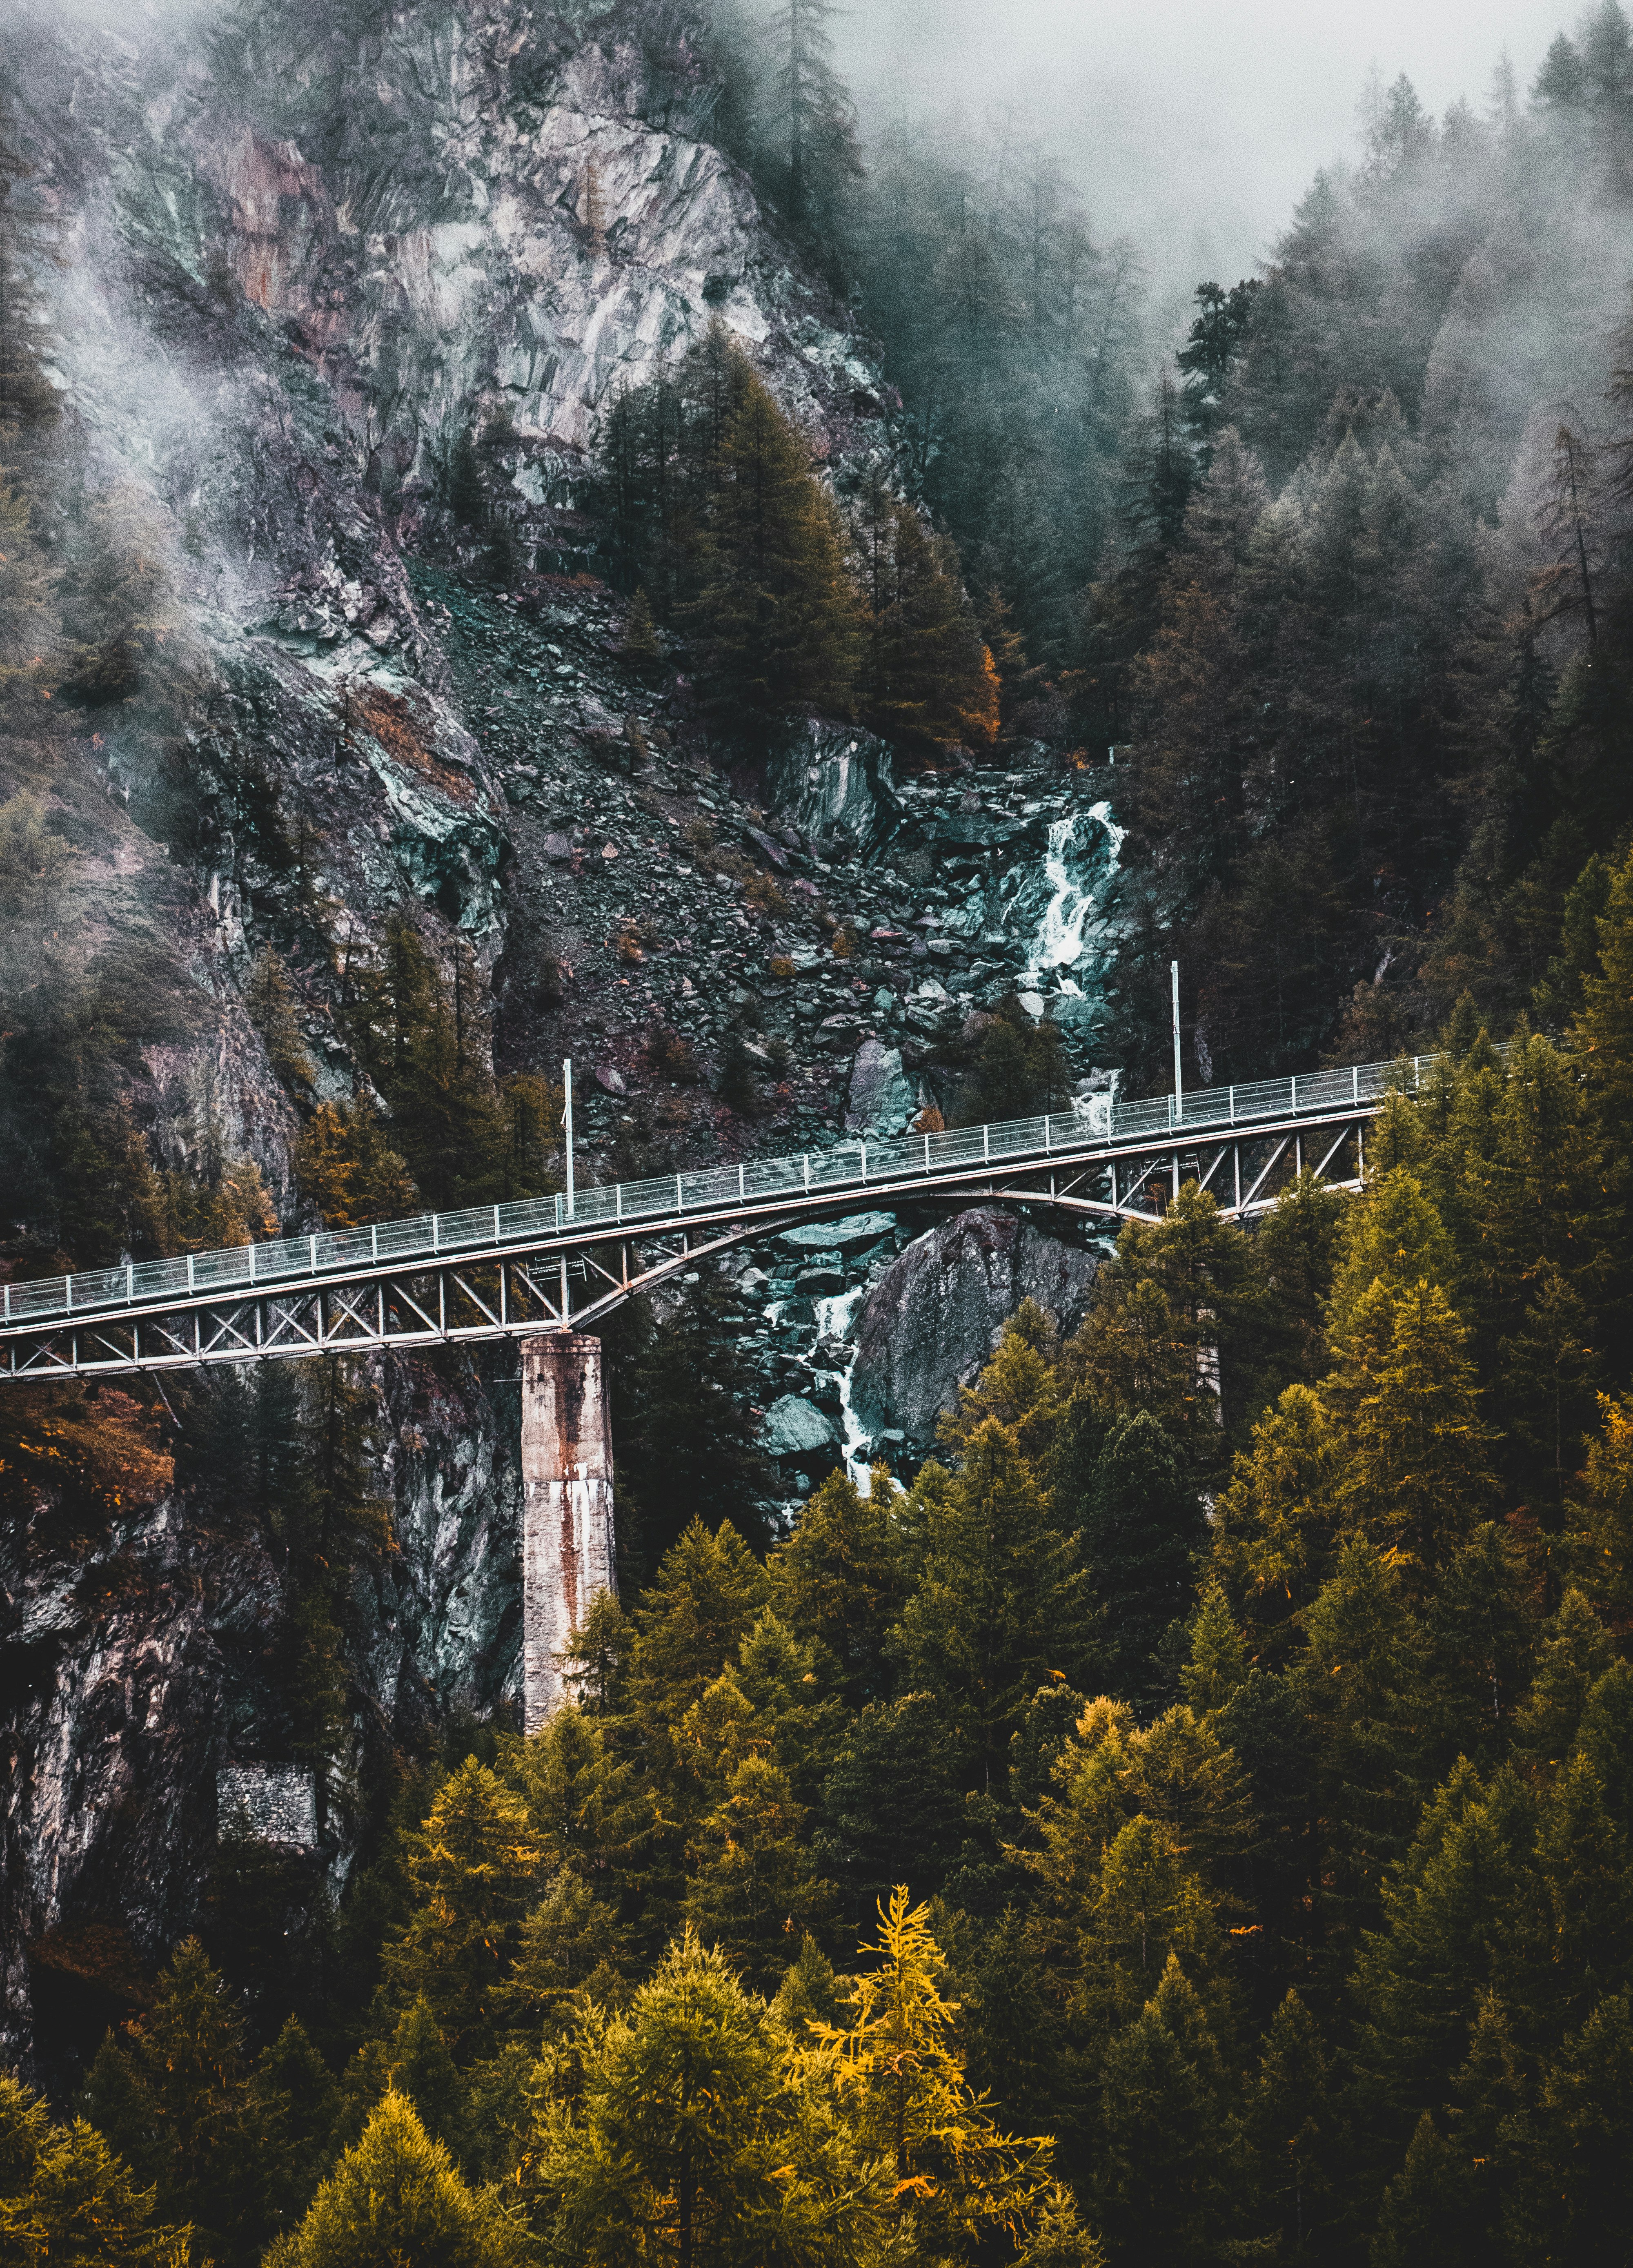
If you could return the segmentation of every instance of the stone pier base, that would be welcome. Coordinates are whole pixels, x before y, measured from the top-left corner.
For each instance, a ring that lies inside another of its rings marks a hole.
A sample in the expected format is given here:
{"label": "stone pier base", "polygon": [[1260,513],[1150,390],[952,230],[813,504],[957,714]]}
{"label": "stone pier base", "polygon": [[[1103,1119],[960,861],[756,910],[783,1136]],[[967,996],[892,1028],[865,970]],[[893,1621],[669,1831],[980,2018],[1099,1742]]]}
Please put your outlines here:
{"label": "stone pier base", "polygon": [[524,1726],[528,1734],[539,1730],[566,1690],[559,1663],[569,1638],[600,1589],[616,1590],[611,1438],[599,1339],[579,1334],[544,1333],[522,1339],[522,1397]]}

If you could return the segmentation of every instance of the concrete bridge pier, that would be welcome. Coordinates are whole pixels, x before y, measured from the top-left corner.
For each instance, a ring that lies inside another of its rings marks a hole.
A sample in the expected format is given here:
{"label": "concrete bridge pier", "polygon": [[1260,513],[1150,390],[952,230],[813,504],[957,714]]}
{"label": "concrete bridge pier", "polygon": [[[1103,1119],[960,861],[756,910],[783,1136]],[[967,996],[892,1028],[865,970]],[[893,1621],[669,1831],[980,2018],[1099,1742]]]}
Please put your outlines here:
{"label": "concrete bridge pier", "polygon": [[522,1338],[523,1724],[529,1735],[541,1728],[567,1690],[558,1661],[598,1590],[616,1590],[611,1436],[599,1338],[558,1331]]}

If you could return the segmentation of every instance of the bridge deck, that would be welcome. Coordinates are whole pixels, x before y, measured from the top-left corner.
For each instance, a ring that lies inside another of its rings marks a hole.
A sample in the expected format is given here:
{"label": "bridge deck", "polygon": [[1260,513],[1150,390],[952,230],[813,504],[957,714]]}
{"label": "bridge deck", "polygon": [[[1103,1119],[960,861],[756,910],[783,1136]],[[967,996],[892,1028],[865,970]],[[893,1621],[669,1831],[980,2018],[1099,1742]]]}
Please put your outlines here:
{"label": "bridge deck", "polygon": [[955,1189],[997,1166],[1012,1168],[1089,1164],[1188,1142],[1372,1112],[1391,1083],[1415,1089],[1430,1058],[1421,1057],[1189,1094],[1176,1118],[1173,1096],[936,1133],[842,1144],[834,1149],[581,1189],[570,1209],[562,1196],[473,1208],[4,1285],[0,1335],[64,1320],[160,1311],[203,1296],[254,1294],[366,1280],[382,1269],[522,1251],[541,1255],[637,1232],[645,1236],[785,1210],[819,1210],[838,1195],[906,1197]]}

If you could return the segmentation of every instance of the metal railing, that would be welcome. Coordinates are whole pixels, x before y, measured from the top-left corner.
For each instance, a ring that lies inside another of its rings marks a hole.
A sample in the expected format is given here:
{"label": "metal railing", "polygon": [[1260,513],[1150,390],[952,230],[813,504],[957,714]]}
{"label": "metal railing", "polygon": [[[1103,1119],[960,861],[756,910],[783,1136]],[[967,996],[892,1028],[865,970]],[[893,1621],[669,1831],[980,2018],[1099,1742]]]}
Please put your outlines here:
{"label": "metal railing", "polygon": [[1188,1094],[1177,1115],[1173,1094],[1095,1109],[1085,1108],[949,1131],[843,1143],[830,1150],[577,1189],[571,1209],[563,1197],[519,1200],[4,1285],[3,1323],[99,1313],[223,1291],[278,1288],[416,1259],[437,1260],[480,1248],[531,1245],[627,1225],[649,1232],[691,1215],[846,1188],[864,1191],[922,1184],[986,1165],[1090,1155],[1144,1140],[1165,1145],[1173,1139],[1374,1103],[1393,1082],[1414,1092],[1433,1057],[1421,1057]]}

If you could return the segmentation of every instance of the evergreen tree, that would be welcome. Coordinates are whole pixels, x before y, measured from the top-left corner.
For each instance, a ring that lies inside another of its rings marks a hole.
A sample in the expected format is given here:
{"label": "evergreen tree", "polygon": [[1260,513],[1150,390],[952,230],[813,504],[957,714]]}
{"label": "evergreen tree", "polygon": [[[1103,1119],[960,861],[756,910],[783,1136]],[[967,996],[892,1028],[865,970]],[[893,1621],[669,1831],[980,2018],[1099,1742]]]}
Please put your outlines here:
{"label": "evergreen tree", "polygon": [[993,1924],[982,1946],[963,2007],[970,2085],[992,2098],[998,2113],[1024,2129],[1042,2129],[1060,2122],[1065,2042],[1060,2014],[1048,1996],[1036,1938],[1011,1905]]}
{"label": "evergreen tree", "polygon": [[879,1940],[860,1948],[879,1963],[856,1978],[848,2026],[817,2028],[834,2052],[842,2095],[861,2148],[892,2169],[898,2213],[911,2204],[921,2244],[1021,2232],[1048,2191],[1050,2144],[1041,2138],[1015,2139],[995,2128],[988,2105],[969,2086],[953,2029],[958,2008],[943,1997],[945,1958],[931,1928],[928,1906],[911,1907],[906,1890],[898,1887],[879,1909]]}
{"label": "evergreen tree", "polygon": [[151,2010],[128,2027],[124,2043],[109,2036],[87,2076],[84,2110],[113,2148],[129,2160],[139,2181],[157,2183],[160,2209],[224,2246],[234,2243],[256,2224],[261,2184],[258,2139],[249,2121],[243,2023],[196,1937],[183,1941],[161,1975]]}
{"label": "evergreen tree", "polygon": [[1243,2113],[1244,2136],[1252,2153],[1257,2225],[1273,2235],[1276,2259],[1296,2268],[1323,2260],[1341,2224],[1340,2183],[1345,2140],[1332,2084],[1331,2061],[1319,2024],[1295,1991],[1290,1990],[1277,2008],[1262,2043],[1258,2070]]}
{"label": "evergreen tree", "polygon": [[862,1922],[897,1881],[905,1880],[917,1894],[939,1890],[960,1845],[964,1815],[938,1703],[929,1694],[906,1693],[889,1702],[870,1702],[853,1720],[824,1792],[825,1832],[817,1847],[822,1870],[843,1886],[847,1915]]}
{"label": "evergreen tree", "polygon": [[701,1823],[695,1842],[686,1900],[687,1919],[703,1942],[718,1946],[754,1990],[773,1990],[787,1969],[794,1946],[802,1937],[822,1929],[832,1898],[826,1886],[814,1881],[801,1835],[804,1815],[782,1770],[766,1756],[750,1754],[730,1773],[722,1800]]}
{"label": "evergreen tree", "polygon": [[866,708],[884,729],[937,741],[954,740],[989,746],[998,727],[998,680],[990,652],[982,638],[960,580],[956,554],[948,539],[928,533],[914,508],[885,495],[873,500],[876,526],[866,536],[872,619],[864,696]]}
{"label": "evergreen tree", "polygon": [[340,2112],[340,2095],[327,2067],[298,2021],[291,2016],[257,2062],[249,2086],[250,2115],[259,2136],[264,2183],[260,2215],[267,2233],[276,2238],[299,2221],[334,2157],[329,2140]]}
{"label": "evergreen tree", "polygon": [[294,1160],[303,1193],[329,1228],[339,1229],[411,1215],[417,1208],[417,1193],[403,1158],[389,1145],[377,1116],[365,1099],[357,1097],[349,1104],[319,1103],[299,1136]]}
{"label": "evergreen tree", "polygon": [[1331,1575],[1303,1616],[1307,1646],[1294,1668],[1298,1695],[1314,1741],[1324,1851],[1321,1869],[1332,1938],[1372,1915],[1387,1870],[1403,1849],[1416,1809],[1412,1782],[1421,1757],[1424,1705],[1423,1642],[1392,1557],[1358,1536],[1342,1544]]}
{"label": "evergreen tree", "polygon": [[608,1904],[576,1874],[564,1870],[556,1876],[546,1898],[529,1913],[519,1932],[514,1964],[499,1993],[503,2003],[519,2026],[548,2033],[565,2029],[587,1999],[616,2005],[624,1996],[627,1938]]}
{"label": "evergreen tree", "polygon": [[607,1341],[611,1370],[621,1550],[629,1561],[632,1592],[651,1580],[666,1554],[698,1521],[711,1527],[725,1523],[758,1550],[765,1540],[765,1504],[773,1492],[773,1476],[755,1441],[749,1377],[732,1336],[721,1324],[725,1290],[713,1276],[706,1276],[656,1329],[643,1312],[633,1313]]}
{"label": "evergreen tree", "polygon": [[1089,1610],[1077,1537],[1055,1528],[1048,1500],[1021,1457],[1014,1434],[992,1418],[978,1425],[952,1488],[924,1492],[903,1516],[918,1532],[923,1554],[918,1580],[889,1643],[907,1683],[938,1697],[977,1785],[1002,1787],[1010,1740],[1032,1694],[1054,1669],[1070,1678],[1084,1662],[1090,1640]]}
{"label": "evergreen tree", "polygon": [[16,2263],[94,2262],[101,2268],[156,2268],[183,2261],[188,2256],[190,2229],[155,2222],[155,2191],[139,2188],[128,2166],[109,2149],[102,2136],[81,2119],[66,2127],[52,2124],[46,2105],[11,2075],[0,2075],[0,2254]]}
{"label": "evergreen tree", "polygon": [[1100,2115],[1096,2189],[1109,2260],[1114,2264],[1157,2256],[1177,2264],[1200,2264],[1217,2257],[1225,2205],[1222,2083],[1217,2047],[1179,1963],[1171,1955],[1159,1984],[1138,2016],[1113,2039],[1107,2051]]}
{"label": "evergreen tree", "polygon": [[599,2268],[660,2258],[696,2268],[708,2260],[776,2257],[800,2268],[854,2257],[881,2224],[881,2189],[813,2090],[805,2090],[763,2003],[746,1992],[720,1954],[706,1950],[688,1933],[672,1946],[625,2015],[606,2025],[587,2021],[579,2041],[582,2076],[577,2102],[550,2110],[524,2164],[524,2180],[551,2250]]}
{"label": "evergreen tree", "polygon": [[726,1521],[712,1535],[695,1519],[666,1557],[634,1616],[636,1635],[627,1682],[628,1706],[645,1741],[659,1756],[670,1751],[673,1729],[739,1647],[767,1600],[768,1580],[736,1530]]}
{"label": "evergreen tree", "polygon": [[774,79],[776,122],[784,130],[783,177],[787,210],[796,227],[819,227],[832,236],[842,198],[863,170],[855,139],[854,114],[843,85],[832,67],[829,23],[838,11],[832,0],[787,0],[769,30],[777,63]]}
{"label": "evergreen tree", "polygon": [[401,2005],[410,2007],[421,1999],[456,2059],[463,2063],[493,2051],[502,2025],[498,1994],[515,1950],[518,1929],[539,1876],[541,1856],[524,1802],[486,1766],[471,1756],[445,1782],[423,1827],[408,1839],[408,1873],[416,1903],[402,1935],[385,1950],[384,1970]]}
{"label": "evergreen tree", "polygon": [[1487,1461],[1490,1436],[1480,1415],[1475,1367],[1465,1351],[1467,1335],[1439,1286],[1424,1282],[1396,1298],[1380,1277],[1356,1304],[1348,1324],[1347,1361],[1339,1385],[1348,1411],[1339,1500],[1357,1527],[1402,1554],[1420,1582],[1464,1542],[1491,1498],[1493,1478]]}
{"label": "evergreen tree", "polygon": [[1426,2110],[1419,2118],[1402,2168],[1386,2192],[1369,2257],[1372,2268],[1461,2268],[1482,2258],[1474,2211],[1475,2186],[1473,2169],[1441,2136]]}
{"label": "evergreen tree", "polygon": [[891,1521],[894,1491],[886,1468],[875,1466],[865,1496],[844,1469],[833,1473],[807,1501],[789,1539],[774,1553],[768,1568],[779,1612],[793,1630],[820,1643],[834,1668],[843,1698],[855,1709],[882,1697],[889,1677],[884,1657],[884,1640],[894,1616],[901,1580]]}
{"label": "evergreen tree", "polygon": [[1158,1646],[1170,1625],[1182,1620],[1188,1602],[1193,1555],[1203,1539],[1200,1507],[1176,1448],[1156,1419],[1144,1412],[1119,1421],[1106,1441],[1085,1522],[1084,1539],[1088,1572],[1096,1600],[1107,1612],[1107,1645],[1114,1664],[1113,1689],[1129,1698],[1144,1697],[1161,1689],[1164,1678],[1156,1662]]}
{"label": "evergreen tree", "polygon": [[1625,1992],[1602,1999],[1542,2073],[1536,2113],[1512,2139],[1519,2165],[1505,2233],[1515,2254],[1521,2258],[1610,2264],[1626,2246],[1626,2169],[1630,2142],[1629,2106],[1633,2103],[1633,2012]]}
{"label": "evergreen tree", "polygon": [[803,701],[848,714],[860,652],[858,608],[844,567],[842,534],[833,499],[809,471],[805,451],[759,377],[745,370],[739,404],[729,418],[721,439],[717,480],[702,542],[699,592],[688,609],[711,681],[722,695],[770,711]]}
{"label": "evergreen tree", "polygon": [[268,2257],[278,2268],[388,2268],[410,2259],[429,2268],[495,2268],[522,2257],[526,2247],[520,2232],[491,2196],[466,2187],[444,2146],[430,2139],[405,2097],[392,2092],[376,2108],[361,2139],[319,2191],[299,2227],[278,2241]]}

